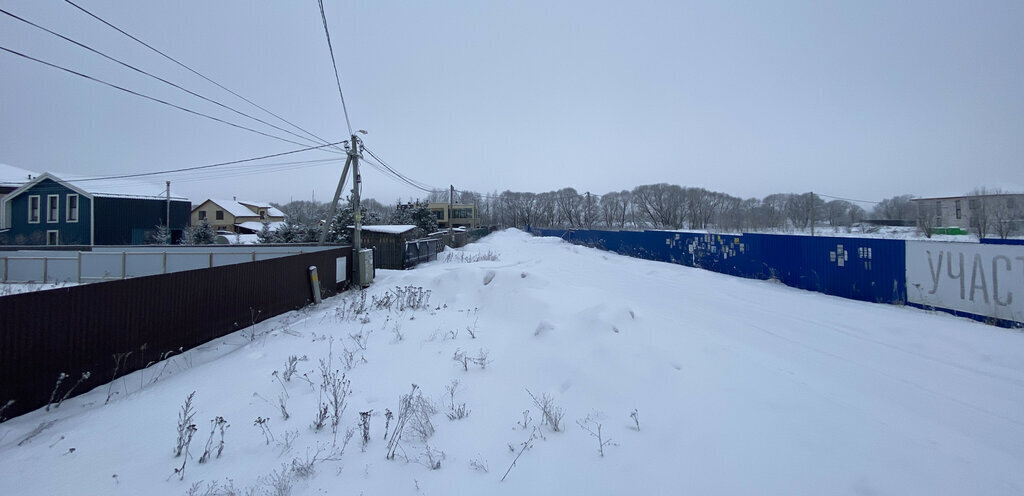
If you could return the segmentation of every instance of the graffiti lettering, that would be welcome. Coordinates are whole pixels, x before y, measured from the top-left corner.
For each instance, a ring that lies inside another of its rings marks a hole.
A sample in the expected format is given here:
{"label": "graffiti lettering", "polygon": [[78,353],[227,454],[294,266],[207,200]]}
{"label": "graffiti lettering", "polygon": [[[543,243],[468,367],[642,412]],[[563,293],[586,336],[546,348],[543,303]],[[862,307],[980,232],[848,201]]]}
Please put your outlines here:
{"label": "graffiti lettering", "polygon": [[960,298],[961,300],[965,299],[965,288],[963,275],[964,273],[964,257],[963,253],[958,253],[959,261],[958,265],[959,271],[955,276],[952,271],[953,266],[951,253],[947,252],[947,274],[950,279],[960,279]]}
{"label": "graffiti lettering", "polygon": [[[1013,300],[1013,293],[1008,291],[1007,296],[1005,301],[1001,299],[999,292],[999,272],[998,268],[1000,259],[1001,260],[1005,261],[1006,272],[1010,272],[1012,276],[1012,263],[1008,257],[1002,255],[998,255],[992,258],[992,276],[993,298],[997,305],[1004,306],[1009,306]],[[1017,257],[1023,261],[1024,261],[1024,257]]]}
{"label": "graffiti lettering", "polygon": [[[989,299],[987,286],[981,255],[979,254],[975,254],[972,266],[970,300],[975,302],[975,289],[982,289],[982,295],[986,304],[989,303]],[[980,277],[980,284],[976,283]]]}
{"label": "graffiti lettering", "polygon": [[927,250],[929,265],[929,272],[932,276],[933,286],[929,293],[930,294],[935,294],[938,288],[941,272],[943,257],[943,252],[939,250],[938,255],[937,267],[933,262],[931,250]]}

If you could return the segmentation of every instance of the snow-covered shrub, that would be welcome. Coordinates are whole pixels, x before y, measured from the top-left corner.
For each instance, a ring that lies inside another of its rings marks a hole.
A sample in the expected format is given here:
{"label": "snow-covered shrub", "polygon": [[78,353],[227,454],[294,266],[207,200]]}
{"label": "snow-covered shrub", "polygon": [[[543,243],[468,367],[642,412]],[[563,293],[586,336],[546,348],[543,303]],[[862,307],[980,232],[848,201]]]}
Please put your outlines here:
{"label": "snow-covered shrub", "polygon": [[194,429],[194,424],[193,420],[196,413],[192,405],[195,394],[195,390],[187,396],[187,397],[178,414],[177,431],[177,439],[176,446],[174,450],[174,457],[182,456],[181,455],[191,437],[189,430],[190,425]]}
{"label": "snow-covered shrub", "polygon": [[554,400],[551,396],[545,393],[539,398],[534,395],[527,389],[526,391],[531,397],[535,405],[542,412],[541,425],[547,424],[556,432],[560,431],[562,427],[561,421],[564,416],[564,412],[562,408],[555,405]]}
{"label": "snow-covered shrub", "polygon": [[598,422],[599,414],[595,412],[582,419],[576,421],[577,425],[587,432],[596,439],[599,445],[598,452],[602,458],[604,455],[604,447],[610,445],[614,445],[611,438],[606,439],[603,437],[602,428],[602,424]]}
{"label": "snow-covered shrub", "polygon": [[[224,448],[224,440],[225,430],[230,426],[223,417],[219,416],[211,420],[211,432],[206,443],[204,452],[198,462],[202,464],[209,460],[214,453],[217,458],[220,457]],[[214,445],[215,434],[220,433],[218,444]]]}

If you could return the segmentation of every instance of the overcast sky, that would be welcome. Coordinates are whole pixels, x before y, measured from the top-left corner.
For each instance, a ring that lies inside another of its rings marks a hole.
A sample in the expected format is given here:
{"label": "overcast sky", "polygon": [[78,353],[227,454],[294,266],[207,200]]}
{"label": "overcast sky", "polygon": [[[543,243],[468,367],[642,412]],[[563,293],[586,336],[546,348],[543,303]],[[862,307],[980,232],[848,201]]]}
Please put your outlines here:
{"label": "overcast sky", "polygon": [[[1024,184],[1024,1],[791,1],[773,2],[469,1],[451,2],[324,0],[352,127],[367,130],[366,145],[401,173],[431,186],[481,191],[547,191],[568,187],[597,194],[661,182],[700,187],[744,197],[806,191],[873,201],[903,193],[925,196],[960,194],[980,185],[1021,191]],[[308,143],[145,77],[5,15],[0,15],[0,45],[200,112],[298,142],[301,146],[211,121],[0,51],[0,162],[31,170],[96,175],[147,172],[217,163],[300,149]],[[73,0],[80,5],[242,95],[323,138],[338,142],[348,135],[316,0],[160,1]],[[314,150],[272,162],[335,159],[339,161],[241,168],[153,177],[197,203],[208,197],[232,197],[281,202],[298,199],[330,200],[343,164],[342,155]],[[61,0],[0,0],[0,7],[226,105],[289,129],[294,129],[158,56]],[[363,195],[388,203],[425,194],[365,167]]]}

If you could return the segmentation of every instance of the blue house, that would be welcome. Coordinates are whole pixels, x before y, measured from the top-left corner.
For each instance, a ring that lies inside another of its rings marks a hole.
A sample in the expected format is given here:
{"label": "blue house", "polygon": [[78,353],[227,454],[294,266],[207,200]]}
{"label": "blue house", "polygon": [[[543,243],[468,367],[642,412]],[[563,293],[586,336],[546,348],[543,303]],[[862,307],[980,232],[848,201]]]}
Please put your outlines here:
{"label": "blue house", "polygon": [[[64,180],[50,173],[44,173],[30,179],[0,198],[0,242],[21,245],[121,245],[150,243],[159,225],[170,225],[173,241],[180,239],[182,231],[189,225],[191,202],[184,198],[157,194],[158,185],[127,185],[109,181],[95,181],[87,179]],[[168,206],[171,214],[168,222]]]}

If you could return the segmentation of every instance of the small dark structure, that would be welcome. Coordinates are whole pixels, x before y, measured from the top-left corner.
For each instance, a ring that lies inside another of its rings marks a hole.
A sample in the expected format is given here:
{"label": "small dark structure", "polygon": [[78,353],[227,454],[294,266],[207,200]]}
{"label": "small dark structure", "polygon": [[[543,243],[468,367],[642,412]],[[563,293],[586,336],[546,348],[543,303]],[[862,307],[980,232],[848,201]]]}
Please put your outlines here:
{"label": "small dark structure", "polygon": [[424,230],[412,225],[381,225],[377,226],[363,226],[361,231],[362,247],[374,249],[374,266],[378,269],[402,270],[411,268],[420,263],[436,259],[437,254],[443,250],[447,243],[439,236],[427,236]]}

